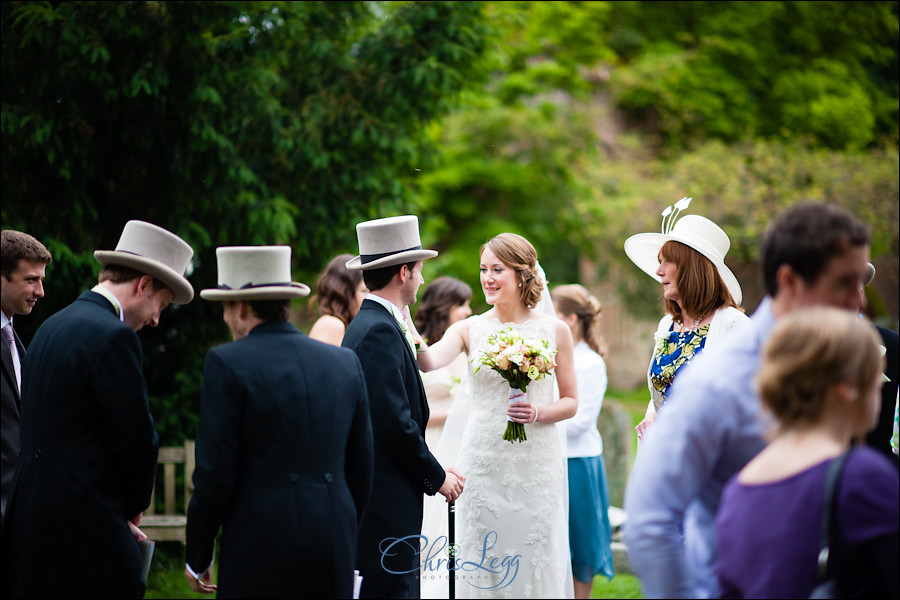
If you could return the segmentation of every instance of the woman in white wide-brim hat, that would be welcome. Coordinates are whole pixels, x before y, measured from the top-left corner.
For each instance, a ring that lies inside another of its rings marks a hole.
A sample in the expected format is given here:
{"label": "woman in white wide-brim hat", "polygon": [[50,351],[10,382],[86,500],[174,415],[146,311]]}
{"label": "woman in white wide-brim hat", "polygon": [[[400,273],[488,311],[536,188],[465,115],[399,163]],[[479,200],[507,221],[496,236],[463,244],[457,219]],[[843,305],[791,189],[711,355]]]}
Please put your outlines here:
{"label": "woman in white wide-brim hat", "polygon": [[749,320],[740,307],[742,292],[737,279],[723,261],[731,243],[727,234],[711,220],[697,215],[687,215],[679,219],[678,214],[689,206],[691,198],[683,198],[663,212],[662,232],[636,234],[627,239],[624,245],[626,254],[643,271],[661,283],[666,314],[660,321],[654,337],[654,348],[648,371],[648,383],[651,399],[644,419],[635,429],[640,440],[665,402],[667,392],[680,368],[687,364],[706,347],[716,345],[729,330]]}

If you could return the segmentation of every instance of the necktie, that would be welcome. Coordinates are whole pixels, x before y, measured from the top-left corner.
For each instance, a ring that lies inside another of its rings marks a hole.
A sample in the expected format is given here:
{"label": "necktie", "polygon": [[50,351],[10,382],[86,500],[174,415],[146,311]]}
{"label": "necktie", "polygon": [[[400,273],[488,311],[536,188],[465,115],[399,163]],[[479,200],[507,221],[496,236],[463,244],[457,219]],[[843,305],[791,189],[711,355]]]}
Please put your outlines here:
{"label": "necktie", "polygon": [[19,391],[21,394],[21,365],[12,329],[12,324],[9,323],[2,328],[2,334],[9,347],[11,355]]}

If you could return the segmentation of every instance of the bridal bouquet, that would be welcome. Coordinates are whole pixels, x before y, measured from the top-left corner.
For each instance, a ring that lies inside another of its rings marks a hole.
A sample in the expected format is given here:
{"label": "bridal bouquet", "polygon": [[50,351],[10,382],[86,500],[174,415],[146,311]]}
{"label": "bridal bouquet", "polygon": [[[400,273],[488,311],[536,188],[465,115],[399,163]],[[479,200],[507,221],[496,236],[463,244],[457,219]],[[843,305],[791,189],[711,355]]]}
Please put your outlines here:
{"label": "bridal bouquet", "polygon": [[[556,350],[550,350],[548,340],[526,340],[520,331],[510,325],[488,336],[482,348],[472,361],[473,364],[477,363],[476,372],[484,365],[489,367],[502,376],[510,384],[509,403],[524,399],[527,385],[532,381],[542,379],[556,367]],[[527,439],[523,424],[513,422],[510,418],[503,440],[520,442]]]}

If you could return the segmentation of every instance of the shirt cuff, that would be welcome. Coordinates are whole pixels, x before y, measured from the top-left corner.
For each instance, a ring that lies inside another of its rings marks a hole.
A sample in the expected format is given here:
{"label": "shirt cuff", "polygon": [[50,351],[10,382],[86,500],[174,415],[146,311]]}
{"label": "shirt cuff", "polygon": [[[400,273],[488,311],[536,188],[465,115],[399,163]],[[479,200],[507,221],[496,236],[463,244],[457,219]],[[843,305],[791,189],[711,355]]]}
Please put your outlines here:
{"label": "shirt cuff", "polygon": [[201,573],[198,576],[197,572],[196,574],[189,564],[186,563],[186,570],[198,581],[202,579],[209,571],[209,566]]}

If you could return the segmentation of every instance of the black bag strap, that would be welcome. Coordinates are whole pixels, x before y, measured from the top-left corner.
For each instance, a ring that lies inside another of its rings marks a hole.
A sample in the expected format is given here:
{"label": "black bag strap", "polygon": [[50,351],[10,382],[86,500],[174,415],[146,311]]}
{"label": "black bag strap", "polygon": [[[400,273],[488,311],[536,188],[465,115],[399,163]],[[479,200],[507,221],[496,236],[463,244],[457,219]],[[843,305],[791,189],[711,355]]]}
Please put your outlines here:
{"label": "black bag strap", "polygon": [[826,471],[824,490],[824,499],[820,531],[820,539],[818,561],[818,578],[823,581],[827,576],[828,565],[830,550],[830,525],[832,521],[832,512],[837,489],[837,480],[851,451],[849,450],[831,460]]}

